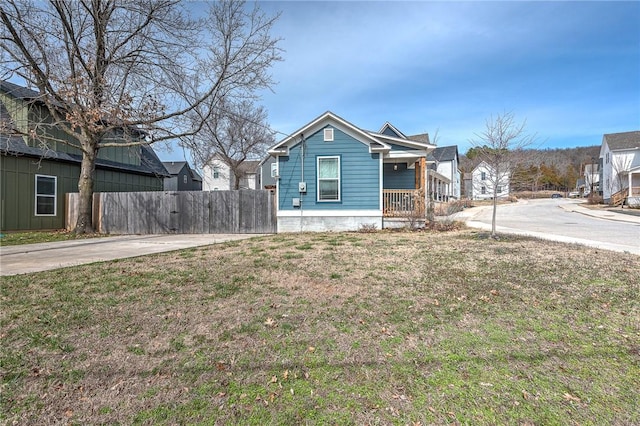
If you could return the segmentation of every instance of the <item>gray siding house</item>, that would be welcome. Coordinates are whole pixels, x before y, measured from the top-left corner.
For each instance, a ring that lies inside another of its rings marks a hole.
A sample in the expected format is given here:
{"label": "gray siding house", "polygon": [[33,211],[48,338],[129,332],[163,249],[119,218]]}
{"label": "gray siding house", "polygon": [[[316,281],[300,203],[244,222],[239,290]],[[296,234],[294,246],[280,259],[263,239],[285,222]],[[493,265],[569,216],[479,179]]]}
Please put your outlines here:
{"label": "gray siding house", "polygon": [[162,162],[170,176],[164,178],[164,191],[202,191],[202,179],[198,173],[190,167],[189,163],[185,161],[170,161],[168,162]]}

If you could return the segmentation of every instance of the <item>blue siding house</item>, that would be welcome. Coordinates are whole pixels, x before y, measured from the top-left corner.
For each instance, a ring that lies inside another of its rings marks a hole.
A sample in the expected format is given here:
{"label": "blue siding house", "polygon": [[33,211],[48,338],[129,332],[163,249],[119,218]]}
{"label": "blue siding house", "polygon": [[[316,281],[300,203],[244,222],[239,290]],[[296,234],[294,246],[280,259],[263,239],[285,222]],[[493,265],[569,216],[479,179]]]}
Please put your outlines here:
{"label": "blue siding house", "polygon": [[436,147],[424,141],[417,141],[405,136],[387,123],[379,133],[361,129],[330,112],[326,112],[271,148],[268,153],[276,159],[276,179],[278,232],[329,231],[356,230],[363,226],[374,226],[379,229],[385,226],[384,217],[391,218],[424,213],[424,188],[427,154]]}

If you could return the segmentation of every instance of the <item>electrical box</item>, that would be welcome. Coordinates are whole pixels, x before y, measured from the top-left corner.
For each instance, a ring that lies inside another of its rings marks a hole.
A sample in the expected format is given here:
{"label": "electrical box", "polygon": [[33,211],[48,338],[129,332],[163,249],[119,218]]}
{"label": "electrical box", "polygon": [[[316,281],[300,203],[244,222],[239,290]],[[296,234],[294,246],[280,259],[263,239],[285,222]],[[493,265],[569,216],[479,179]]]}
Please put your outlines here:
{"label": "electrical box", "polygon": [[300,207],[300,198],[293,198],[292,201],[292,206],[295,207]]}
{"label": "electrical box", "polygon": [[299,192],[302,193],[306,193],[307,191],[307,189],[306,182],[299,182]]}

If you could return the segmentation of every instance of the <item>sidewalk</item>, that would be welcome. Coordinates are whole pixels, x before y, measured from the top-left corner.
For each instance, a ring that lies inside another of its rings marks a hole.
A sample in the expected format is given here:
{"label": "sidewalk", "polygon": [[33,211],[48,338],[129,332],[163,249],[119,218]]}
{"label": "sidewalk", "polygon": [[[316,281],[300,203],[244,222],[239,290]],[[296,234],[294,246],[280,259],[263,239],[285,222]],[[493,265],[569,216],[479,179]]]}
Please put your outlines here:
{"label": "sidewalk", "polygon": [[116,236],[46,243],[42,243],[0,247],[0,276],[14,275],[48,270],[96,262],[140,256],[232,241],[262,236],[263,234],[173,234],[169,235],[138,235]]}
{"label": "sidewalk", "polygon": [[612,210],[607,210],[593,209],[585,207],[580,204],[567,204],[559,206],[566,211],[573,212],[602,219],[639,224],[640,224],[640,215],[638,216],[623,213]]}

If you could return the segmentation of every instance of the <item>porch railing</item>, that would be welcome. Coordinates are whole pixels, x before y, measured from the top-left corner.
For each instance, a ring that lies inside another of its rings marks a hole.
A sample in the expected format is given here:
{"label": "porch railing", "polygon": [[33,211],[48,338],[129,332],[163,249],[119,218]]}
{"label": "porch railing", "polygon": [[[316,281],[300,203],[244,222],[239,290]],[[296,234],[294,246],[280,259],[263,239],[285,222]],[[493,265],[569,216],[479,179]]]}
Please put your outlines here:
{"label": "porch railing", "polygon": [[610,201],[610,205],[615,206],[621,205],[627,197],[629,193],[629,188],[623,188],[623,189],[613,194],[612,195]]}
{"label": "porch railing", "polygon": [[397,190],[385,189],[383,192],[383,199],[384,217],[420,217],[424,216],[424,193],[420,190]]}

